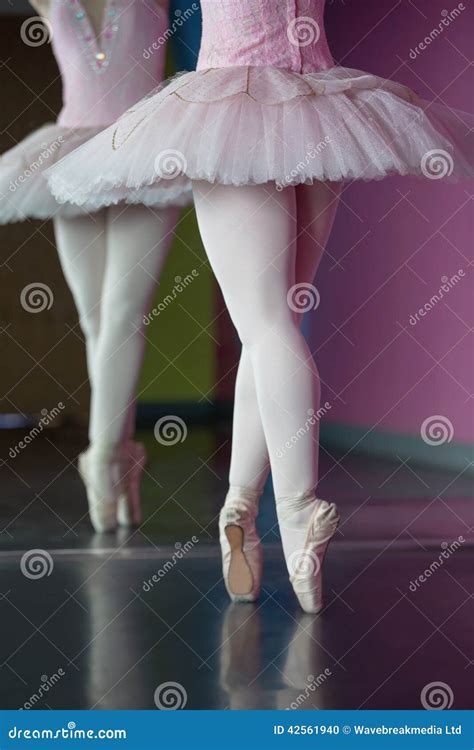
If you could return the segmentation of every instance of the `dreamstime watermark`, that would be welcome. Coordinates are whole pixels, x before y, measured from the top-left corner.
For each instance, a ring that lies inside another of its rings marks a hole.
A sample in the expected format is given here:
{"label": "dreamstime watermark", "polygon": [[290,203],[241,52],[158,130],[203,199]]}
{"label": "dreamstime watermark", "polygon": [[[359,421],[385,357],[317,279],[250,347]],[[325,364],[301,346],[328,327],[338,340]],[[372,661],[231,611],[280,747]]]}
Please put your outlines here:
{"label": "dreamstime watermark", "polygon": [[183,685],[179,683],[170,681],[160,684],[156,689],[154,695],[154,700],[155,704],[159,710],[177,710],[184,709],[187,703],[187,693]]}
{"label": "dreamstime watermark", "polygon": [[319,572],[321,568],[321,563],[317,554],[308,548],[294,550],[287,559],[287,566],[290,576],[293,581],[304,580],[310,577],[315,577]]}
{"label": "dreamstime watermark", "polygon": [[186,173],[187,165],[187,160],[183,153],[178,150],[172,149],[167,149],[160,152],[155,159],[154,164],[154,168],[157,175],[160,179],[167,180],[172,180]]}
{"label": "dreamstime watermark", "polygon": [[293,312],[304,314],[305,313],[318,308],[320,303],[320,295],[318,289],[312,284],[303,282],[294,285],[290,288],[287,294],[287,301],[288,305]]}
{"label": "dreamstime watermark", "polygon": [[331,137],[327,134],[325,138],[315,145],[311,143],[307,147],[307,151],[305,159],[301,161],[285,176],[283,180],[276,181],[276,190],[281,191],[287,187],[301,182],[300,176],[306,174],[306,169],[309,165],[331,142]]}
{"label": "dreamstime watermark", "polygon": [[450,277],[446,276],[441,277],[441,281],[442,283],[437,293],[432,296],[429,301],[424,304],[416,313],[411,315],[409,319],[410,326],[415,326],[423,318],[440,302],[444,299],[444,298],[466,275],[463,269],[460,269]]}
{"label": "dreamstime watermark", "polygon": [[307,16],[299,16],[290,22],[287,28],[287,36],[291,45],[298,47],[305,47],[318,42],[321,32],[320,26],[314,18]]}
{"label": "dreamstime watermark", "polygon": [[156,423],[154,429],[154,434],[157,441],[162,445],[171,446],[184,442],[187,436],[187,427],[185,422],[179,417],[175,415],[168,415],[160,418]]}
{"label": "dreamstime watermark", "polygon": [[31,580],[37,580],[51,575],[54,566],[53,559],[47,550],[37,549],[33,549],[24,553],[21,559],[20,566],[21,571],[25,577]]}
{"label": "dreamstime watermark", "polygon": [[41,675],[41,683],[36,692],[32,694],[19,710],[30,710],[35,708],[37,703],[39,703],[51,689],[55,687],[61,679],[66,674],[63,668],[59,668],[54,674],[49,677],[46,675]]}
{"label": "dreamstime watermark", "polygon": [[58,136],[58,138],[51,142],[42,144],[42,150],[38,155],[36,159],[30,163],[20,175],[10,182],[9,189],[13,194],[17,189],[31,178],[36,172],[41,171],[49,159],[54,156],[64,142],[64,136]]}
{"label": "dreamstime watermark", "polygon": [[53,35],[53,28],[50,22],[46,19],[40,16],[36,16],[29,18],[22,23],[20,31],[20,36],[23,43],[31,47],[38,47],[51,42]]}
{"label": "dreamstime watermark", "polygon": [[173,303],[176,299],[199,275],[198,269],[194,269],[184,277],[176,276],[174,280],[175,284],[171,292],[164,297],[148,314],[143,317],[143,324],[147,326]]}
{"label": "dreamstime watermark", "polygon": [[199,540],[194,534],[190,540],[182,544],[179,542],[175,543],[175,551],[169,559],[164,564],[160,569],[147,580],[142,582],[142,590],[147,593],[152,589],[154,585],[160,581],[185,557],[188,552],[190,552],[199,541]]}
{"label": "dreamstime watermark", "polygon": [[452,441],[454,434],[454,427],[451,421],[446,417],[442,415],[432,415],[424,420],[419,431],[424,442],[431,446],[439,446]]}
{"label": "dreamstime watermark", "polygon": [[26,312],[35,314],[40,313],[46,310],[50,310],[54,301],[54,296],[52,290],[48,285],[41,282],[33,282],[23,288],[21,292],[20,299],[21,306]]}
{"label": "dreamstime watermark", "polygon": [[410,581],[409,590],[415,593],[433,574],[437,572],[454,553],[461,548],[462,544],[466,541],[463,536],[459,536],[457,539],[450,543],[444,542],[441,545],[442,551],[436,559],[414,580]]}
{"label": "dreamstime watermark", "polygon": [[453,21],[457,20],[461,14],[466,9],[465,4],[461,2],[453,10],[449,11],[445,9],[441,12],[442,19],[437,26],[433,28],[431,32],[420,42],[413,48],[411,48],[409,56],[414,60],[424,51],[450,26]]}
{"label": "dreamstime watermark", "polygon": [[285,710],[296,710],[306,703],[311,694],[316,692],[317,689],[333,674],[329,668],[327,668],[317,676],[312,675],[308,675],[307,680],[307,684],[303,691],[298,695],[294,701],[287,706]]}
{"label": "dreamstime watermark", "polygon": [[306,436],[311,429],[313,427],[324,417],[331,408],[330,403],[326,401],[317,411],[310,409],[307,411],[308,417],[303,425],[297,430],[295,434],[290,437],[276,452],[276,457],[281,458],[285,455],[287,451],[297,444],[300,439]]}
{"label": "dreamstime watermark", "polygon": [[37,423],[23,439],[14,446],[10,448],[9,453],[10,458],[15,459],[20,453],[20,452],[30,445],[36,437],[37,437],[57,418],[60,413],[64,410],[65,406],[63,402],[59,402],[57,406],[50,410],[44,409],[41,412],[41,417]]}
{"label": "dreamstime watermark", "polygon": [[444,710],[449,709],[452,707],[454,700],[454,693],[451,687],[447,684],[443,682],[433,682],[426,685],[422,690],[420,696],[420,700],[423,707],[427,710]]}
{"label": "dreamstime watermark", "polygon": [[39,728],[34,727],[26,729],[15,725],[8,730],[8,737],[12,740],[87,740],[127,740],[127,730],[123,729],[104,728],[96,729],[79,729],[74,721],[69,721],[67,727],[63,727],[54,729],[43,727]]}
{"label": "dreamstime watermark", "polygon": [[168,41],[199,9],[198,3],[193,2],[191,6],[183,11],[177,10],[175,13],[175,17],[170,25],[161,36],[148,47],[144,49],[142,54],[144,59],[149,60],[156,50],[157,51],[166,45]]}
{"label": "dreamstime watermark", "polygon": [[450,153],[442,149],[434,149],[424,153],[421,163],[421,170],[423,175],[427,178],[433,180],[438,180],[452,175],[454,168],[454,160]]}

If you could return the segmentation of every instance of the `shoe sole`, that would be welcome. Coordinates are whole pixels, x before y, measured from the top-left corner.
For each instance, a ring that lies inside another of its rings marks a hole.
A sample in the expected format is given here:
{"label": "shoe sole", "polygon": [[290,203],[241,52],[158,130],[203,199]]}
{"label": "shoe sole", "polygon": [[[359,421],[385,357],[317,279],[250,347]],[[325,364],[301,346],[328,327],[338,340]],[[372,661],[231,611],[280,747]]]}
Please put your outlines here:
{"label": "shoe sole", "polygon": [[225,534],[230,546],[231,554],[228,575],[228,586],[232,595],[237,596],[246,596],[252,593],[254,584],[252,571],[248,563],[243,549],[244,541],[244,533],[242,528],[238,526],[228,526],[225,530]]}

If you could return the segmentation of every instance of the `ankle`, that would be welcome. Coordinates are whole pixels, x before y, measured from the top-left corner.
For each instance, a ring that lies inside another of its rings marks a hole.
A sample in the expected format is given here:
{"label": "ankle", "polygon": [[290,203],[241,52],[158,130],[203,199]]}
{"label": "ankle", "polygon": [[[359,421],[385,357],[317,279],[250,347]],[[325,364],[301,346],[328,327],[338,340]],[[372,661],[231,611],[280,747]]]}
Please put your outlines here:
{"label": "ankle", "polygon": [[258,508],[259,502],[262,492],[251,488],[235,485],[230,485],[224,502],[225,506],[237,504],[254,507]]}
{"label": "ankle", "polygon": [[121,458],[124,452],[124,447],[122,443],[116,443],[107,441],[103,439],[99,439],[90,443],[86,451],[87,456],[89,461],[96,462],[110,462]]}
{"label": "ankle", "polygon": [[313,508],[316,502],[318,502],[315,488],[299,493],[293,495],[275,496],[277,514],[280,522],[294,515]]}

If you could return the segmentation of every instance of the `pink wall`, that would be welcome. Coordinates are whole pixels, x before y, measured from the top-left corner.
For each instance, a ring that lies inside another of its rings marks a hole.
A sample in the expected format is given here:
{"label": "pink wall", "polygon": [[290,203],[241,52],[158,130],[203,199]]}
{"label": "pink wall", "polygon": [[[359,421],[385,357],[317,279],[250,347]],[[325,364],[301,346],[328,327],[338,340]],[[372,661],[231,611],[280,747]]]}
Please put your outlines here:
{"label": "pink wall", "polygon": [[[419,435],[422,422],[433,414],[445,416],[453,424],[455,442],[473,442],[474,402],[472,395],[474,338],[472,266],[472,215],[467,196],[473,185],[454,186],[438,181],[392,178],[378,183],[357,183],[347,188],[330,243],[316,282],[322,301],[312,320],[311,342],[324,382],[324,397],[333,405],[326,420]],[[327,4],[327,29],[333,52],[339,65],[369,70],[407,83],[426,99],[438,96],[440,102],[472,113],[473,104],[467,69],[474,15],[472,7],[466,10],[414,61],[409,52],[442,20],[442,11],[457,6],[442,0],[418,0],[414,4],[392,0],[337,0]],[[410,317],[439,290],[442,276],[452,277],[460,268],[466,274],[417,325],[410,325]]]}

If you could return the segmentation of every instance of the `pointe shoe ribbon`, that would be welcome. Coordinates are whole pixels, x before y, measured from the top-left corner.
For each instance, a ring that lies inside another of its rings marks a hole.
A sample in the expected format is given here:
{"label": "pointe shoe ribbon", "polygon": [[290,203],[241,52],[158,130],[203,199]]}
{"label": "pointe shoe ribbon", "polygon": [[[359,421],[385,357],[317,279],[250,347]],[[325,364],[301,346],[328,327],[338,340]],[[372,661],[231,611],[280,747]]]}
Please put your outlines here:
{"label": "pointe shoe ribbon", "polygon": [[256,600],[260,592],[262,569],[262,553],[261,542],[257,532],[255,522],[258,511],[258,504],[260,493],[240,487],[232,487],[229,491],[224,505],[219,516],[219,534],[221,547],[223,576],[228,594],[233,602],[252,602]]}
{"label": "pointe shoe ribbon", "polygon": [[277,512],[279,524],[281,525],[288,521],[294,513],[302,510],[316,502],[314,491],[313,489],[302,494],[291,496],[286,496],[276,499],[277,505]]}

